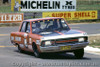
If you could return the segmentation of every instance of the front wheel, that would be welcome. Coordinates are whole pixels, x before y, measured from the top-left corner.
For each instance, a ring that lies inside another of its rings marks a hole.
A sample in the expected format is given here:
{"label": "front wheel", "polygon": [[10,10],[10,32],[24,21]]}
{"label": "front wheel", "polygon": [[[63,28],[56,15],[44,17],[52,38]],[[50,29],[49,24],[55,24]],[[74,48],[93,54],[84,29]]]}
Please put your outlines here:
{"label": "front wheel", "polygon": [[74,52],[75,57],[79,59],[83,58],[84,54],[84,48],[76,50]]}
{"label": "front wheel", "polygon": [[37,45],[33,45],[33,49],[35,57],[39,58],[40,56],[41,58],[41,54],[38,50],[36,46]]}
{"label": "front wheel", "polygon": [[17,48],[18,46],[18,52],[23,53],[24,52],[18,44]]}

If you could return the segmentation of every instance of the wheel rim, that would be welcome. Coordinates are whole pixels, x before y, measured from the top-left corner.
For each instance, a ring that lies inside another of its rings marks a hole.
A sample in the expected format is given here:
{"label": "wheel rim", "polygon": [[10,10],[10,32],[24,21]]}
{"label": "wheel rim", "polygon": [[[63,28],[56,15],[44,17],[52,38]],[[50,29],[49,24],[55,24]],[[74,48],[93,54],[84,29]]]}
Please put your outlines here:
{"label": "wheel rim", "polygon": [[20,53],[20,48],[18,44],[18,50]]}
{"label": "wheel rim", "polygon": [[21,52],[22,52],[22,51],[19,45],[18,46],[18,51]]}
{"label": "wheel rim", "polygon": [[37,58],[39,55],[38,51],[36,50],[35,49],[34,53]]}
{"label": "wheel rim", "polygon": [[35,47],[33,47],[35,57],[39,57],[40,55],[37,48]]}

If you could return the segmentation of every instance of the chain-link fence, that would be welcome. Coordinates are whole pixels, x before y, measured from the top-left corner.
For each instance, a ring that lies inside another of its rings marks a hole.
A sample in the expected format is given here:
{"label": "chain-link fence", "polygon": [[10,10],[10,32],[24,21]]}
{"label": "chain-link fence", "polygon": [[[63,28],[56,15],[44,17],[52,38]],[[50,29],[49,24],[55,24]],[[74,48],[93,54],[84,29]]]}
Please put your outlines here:
{"label": "chain-link fence", "polygon": [[76,8],[77,11],[86,10],[100,10],[100,0],[77,0],[77,10]]}

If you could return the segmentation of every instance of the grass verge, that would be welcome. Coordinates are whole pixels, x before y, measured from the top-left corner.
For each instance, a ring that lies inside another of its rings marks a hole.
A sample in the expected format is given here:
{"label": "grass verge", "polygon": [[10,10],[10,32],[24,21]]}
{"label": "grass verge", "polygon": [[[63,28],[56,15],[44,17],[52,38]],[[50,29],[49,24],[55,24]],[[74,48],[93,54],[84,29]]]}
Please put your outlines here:
{"label": "grass verge", "polygon": [[11,5],[8,3],[3,4],[0,2],[1,3],[0,6],[0,13],[8,13],[6,12],[10,13],[11,11]]}
{"label": "grass verge", "polygon": [[96,35],[94,36],[89,36],[89,42],[90,42],[89,46],[96,47],[96,48],[100,48],[100,35]]}
{"label": "grass verge", "polygon": [[20,26],[21,23],[2,23],[1,22],[0,27],[7,27],[16,26]]}

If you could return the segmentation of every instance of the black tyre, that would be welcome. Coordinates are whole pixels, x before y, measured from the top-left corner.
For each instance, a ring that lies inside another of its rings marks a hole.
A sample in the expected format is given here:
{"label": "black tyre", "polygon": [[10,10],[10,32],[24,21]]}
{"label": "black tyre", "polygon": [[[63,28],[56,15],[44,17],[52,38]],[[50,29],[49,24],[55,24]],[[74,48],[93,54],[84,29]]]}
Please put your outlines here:
{"label": "black tyre", "polygon": [[39,58],[40,56],[41,58],[41,54],[38,50],[36,45],[34,43],[33,48],[33,49],[35,57]]}
{"label": "black tyre", "polygon": [[23,53],[24,52],[18,44],[18,52]]}
{"label": "black tyre", "polygon": [[84,54],[84,49],[77,49],[79,50],[75,50],[74,53],[75,57],[79,59],[83,58]]}

